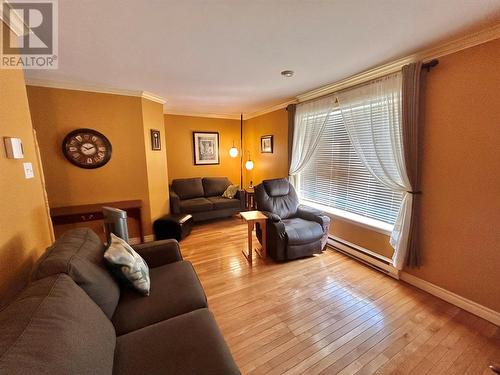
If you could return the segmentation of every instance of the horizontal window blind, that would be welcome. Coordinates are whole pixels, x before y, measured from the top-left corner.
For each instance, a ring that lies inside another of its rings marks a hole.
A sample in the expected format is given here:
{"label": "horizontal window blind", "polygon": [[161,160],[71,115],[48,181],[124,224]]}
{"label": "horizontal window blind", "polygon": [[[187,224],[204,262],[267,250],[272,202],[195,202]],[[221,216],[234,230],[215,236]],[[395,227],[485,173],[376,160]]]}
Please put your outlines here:
{"label": "horizontal window blind", "polygon": [[[402,193],[390,191],[373,177],[362,163],[351,144],[349,137],[343,122],[340,110],[335,110],[328,116],[324,131],[318,146],[310,162],[304,170],[299,173],[299,194],[302,200],[308,201],[359,215],[391,224],[395,222],[402,199]],[[377,106],[372,103],[370,110],[372,120],[378,116],[377,123],[380,122],[380,126],[384,126],[383,110],[377,113]],[[367,108],[359,108],[360,111],[365,112]],[[377,136],[376,132],[370,136]]]}

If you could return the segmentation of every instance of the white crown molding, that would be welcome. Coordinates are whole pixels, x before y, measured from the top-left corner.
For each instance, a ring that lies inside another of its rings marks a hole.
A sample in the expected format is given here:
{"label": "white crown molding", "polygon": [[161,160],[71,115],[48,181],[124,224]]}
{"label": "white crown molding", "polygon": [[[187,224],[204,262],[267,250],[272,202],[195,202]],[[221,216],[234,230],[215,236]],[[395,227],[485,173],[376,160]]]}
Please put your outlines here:
{"label": "white crown molding", "polygon": [[474,33],[444,43],[434,47],[423,50],[413,54],[367,70],[331,84],[315,89],[297,96],[298,101],[302,102],[333,93],[340,90],[392,73],[399,70],[404,65],[419,60],[426,61],[437,58],[457,52],[495,39],[500,38],[500,23],[499,23]]}
{"label": "white crown molding", "polygon": [[145,91],[141,91],[141,97],[148,100],[159,103],[163,105],[166,103],[166,100],[160,96],[156,95],[156,94]]}
{"label": "white crown molding", "polygon": [[16,12],[9,12],[10,15],[14,14],[14,17],[10,21],[8,20],[9,16],[3,14],[3,4],[4,2],[7,6],[7,7],[11,8],[9,1],[5,0],[4,0],[0,2],[0,20],[1,20],[18,36],[24,35],[24,31],[26,26],[24,22],[19,16]]}
{"label": "white crown molding", "polygon": [[[188,112],[176,111],[172,111],[168,110],[163,113],[166,115],[184,116],[189,117],[215,118],[219,119],[240,120],[240,115],[227,114],[205,113]],[[245,115],[244,118],[245,120]]]}
{"label": "white crown molding", "polygon": [[[426,49],[405,57],[372,68],[344,79],[307,92],[272,106],[265,107],[259,110],[243,115],[245,121],[286,107],[290,104],[298,103],[333,93],[340,90],[357,85],[399,70],[404,65],[417,60],[427,61],[457,52],[496,39],[500,38],[500,22],[474,33],[446,42],[434,47]],[[119,95],[142,97],[162,104],[166,103],[164,99],[156,95],[142,91],[134,91],[83,85],[75,83],[65,83],[26,79],[26,85],[37,86],[103,93]],[[166,110],[165,114],[184,116],[229,119],[239,120],[239,114],[228,114],[206,113],[186,112],[171,110]]]}
{"label": "white crown molding", "polygon": [[247,120],[256,117],[285,108],[290,104],[294,104],[298,102],[298,100],[294,98],[295,99],[290,99],[284,102],[282,102],[272,106],[264,108],[260,110],[244,115],[244,119]]}
{"label": "white crown molding", "polygon": [[[295,99],[290,99],[272,106],[244,115],[244,119],[249,119],[269,113],[286,107],[290,104],[298,103],[316,98],[333,93],[337,91],[363,83],[400,70],[403,65],[419,60],[426,61],[444,56],[500,38],[500,22],[476,32],[452,40],[387,63],[382,65],[377,66],[331,84],[297,95]],[[201,118],[206,116],[199,115]]]}
{"label": "white crown molding", "polygon": [[[471,34],[458,38],[398,59],[372,68],[331,84],[298,95],[293,99],[289,99],[285,101],[244,115],[245,120],[260,116],[286,107],[290,104],[295,104],[333,93],[337,91],[363,83],[400,70],[403,65],[419,60],[426,61],[448,55],[496,39],[500,38],[500,23],[498,23]],[[239,116],[227,115],[212,115],[191,113],[185,115],[199,117],[234,118],[239,119]]]}
{"label": "white crown molding", "polygon": [[[240,120],[240,115],[228,114],[207,113],[187,112],[178,111],[172,110],[166,110],[165,113],[167,115],[172,115],[193,117],[212,118],[227,119],[236,120]],[[287,101],[279,103],[275,105],[247,114],[243,113],[243,119],[247,120],[278,110],[285,108],[290,104],[297,103],[297,99],[291,99]]]}
{"label": "white crown molding", "polygon": [[500,313],[482,305],[447,290],[429,282],[407,273],[408,272],[400,272],[400,279],[439,298],[444,300],[460,308],[484,319],[500,327]]}
{"label": "white crown molding", "polygon": [[163,105],[167,102],[161,97],[152,93],[144,91],[128,90],[111,88],[100,86],[89,85],[71,82],[59,82],[53,81],[32,79],[26,78],[25,82],[27,86],[33,86],[51,88],[81,91],[126,96],[139,97],[159,103]]}

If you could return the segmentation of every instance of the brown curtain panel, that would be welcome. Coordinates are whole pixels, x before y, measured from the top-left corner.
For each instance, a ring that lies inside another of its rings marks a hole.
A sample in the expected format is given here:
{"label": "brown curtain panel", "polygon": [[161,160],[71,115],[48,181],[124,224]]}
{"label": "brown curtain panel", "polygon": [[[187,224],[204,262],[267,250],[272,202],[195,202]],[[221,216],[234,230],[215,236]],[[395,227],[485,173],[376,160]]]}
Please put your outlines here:
{"label": "brown curtain panel", "polygon": [[404,154],[407,173],[412,189],[413,198],[412,213],[408,243],[408,250],[406,262],[407,266],[412,267],[417,267],[421,265],[421,258],[419,238],[420,202],[421,198],[420,181],[421,137],[423,120],[421,100],[423,88],[421,84],[422,78],[422,74],[421,61],[403,66],[402,71],[402,126]]}
{"label": "brown curtain panel", "polygon": [[288,113],[288,172],[290,169],[292,155],[293,139],[295,124],[295,122],[296,104],[291,104],[286,107],[286,109]]}

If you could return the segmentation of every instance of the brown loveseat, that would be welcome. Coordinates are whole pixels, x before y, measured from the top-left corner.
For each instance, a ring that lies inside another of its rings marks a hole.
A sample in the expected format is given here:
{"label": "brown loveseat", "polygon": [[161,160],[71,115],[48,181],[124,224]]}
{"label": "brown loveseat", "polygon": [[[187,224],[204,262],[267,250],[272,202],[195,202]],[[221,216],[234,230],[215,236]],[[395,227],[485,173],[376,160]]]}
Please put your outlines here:
{"label": "brown loveseat", "polygon": [[171,213],[176,214],[184,213],[192,215],[194,221],[200,221],[231,216],[245,209],[245,203],[246,199],[244,190],[240,190],[232,200],[221,196],[231,183],[227,177],[205,177],[198,178],[174,179],[170,187],[170,197]]}
{"label": "brown loveseat", "polygon": [[0,374],[171,374],[240,374],[211,313],[208,309],[204,291],[191,264],[183,260],[176,240],[159,241],[134,247],[150,265],[151,293],[147,298],[127,288],[121,288],[110,275],[105,266],[103,258],[104,247],[95,233],[88,229],[77,229],[66,233],[51,247],[40,261],[33,274],[33,280],[13,303],[0,312]]}

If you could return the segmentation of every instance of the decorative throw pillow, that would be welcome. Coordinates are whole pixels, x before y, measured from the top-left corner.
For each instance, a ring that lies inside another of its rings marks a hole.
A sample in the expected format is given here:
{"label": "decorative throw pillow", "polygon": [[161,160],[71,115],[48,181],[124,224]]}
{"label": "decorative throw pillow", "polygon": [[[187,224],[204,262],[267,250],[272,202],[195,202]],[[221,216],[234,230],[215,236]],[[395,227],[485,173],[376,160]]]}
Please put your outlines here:
{"label": "decorative throw pillow", "polygon": [[146,262],[143,259],[126,241],[111,233],[110,243],[104,254],[104,257],[108,263],[112,272],[118,279],[144,295],[149,295],[150,291],[150,284],[149,269]]}
{"label": "decorative throw pillow", "polygon": [[231,199],[234,198],[239,189],[239,185],[229,185],[222,195],[223,197]]}

